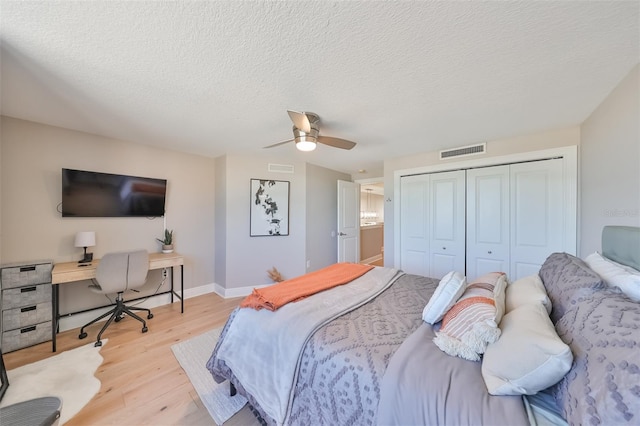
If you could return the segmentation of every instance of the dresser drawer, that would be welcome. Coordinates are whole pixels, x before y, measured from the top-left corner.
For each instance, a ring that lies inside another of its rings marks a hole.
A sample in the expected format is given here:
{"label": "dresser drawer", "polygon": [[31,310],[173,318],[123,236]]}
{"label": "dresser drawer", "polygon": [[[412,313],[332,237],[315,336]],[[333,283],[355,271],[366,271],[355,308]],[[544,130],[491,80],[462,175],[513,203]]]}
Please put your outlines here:
{"label": "dresser drawer", "polygon": [[6,289],[37,284],[47,283],[51,282],[52,263],[43,263],[41,264],[24,265],[18,266],[2,268],[0,277],[2,286],[2,289]]}
{"label": "dresser drawer", "polygon": [[14,351],[25,347],[30,346],[50,340],[52,336],[52,321],[47,322],[9,331],[2,332],[2,350],[4,353]]}
{"label": "dresser drawer", "polygon": [[22,328],[35,324],[46,322],[52,320],[52,308],[51,303],[47,302],[2,311],[2,327],[4,331]]}
{"label": "dresser drawer", "polygon": [[35,305],[46,302],[51,304],[52,296],[52,291],[51,284],[40,284],[16,288],[11,288],[2,291],[2,309],[4,310]]}

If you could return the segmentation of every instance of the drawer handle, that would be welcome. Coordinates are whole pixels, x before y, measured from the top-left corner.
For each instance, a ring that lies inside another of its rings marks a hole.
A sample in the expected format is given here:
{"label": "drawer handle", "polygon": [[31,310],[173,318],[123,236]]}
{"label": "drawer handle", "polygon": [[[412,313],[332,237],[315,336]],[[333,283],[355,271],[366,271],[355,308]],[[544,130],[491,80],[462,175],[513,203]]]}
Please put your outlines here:
{"label": "drawer handle", "polygon": [[36,266],[25,266],[27,267],[22,267],[20,268],[20,272],[36,271]]}
{"label": "drawer handle", "polygon": [[21,312],[24,312],[33,311],[37,309],[37,306],[31,306],[27,307],[21,308]]}
{"label": "drawer handle", "polygon": [[24,293],[36,291],[38,289],[34,286],[30,287],[27,287],[21,288],[21,293]]}
{"label": "drawer handle", "polygon": [[31,327],[27,327],[20,330],[21,333],[25,333],[29,332],[34,331],[36,330],[36,326],[29,326]]}

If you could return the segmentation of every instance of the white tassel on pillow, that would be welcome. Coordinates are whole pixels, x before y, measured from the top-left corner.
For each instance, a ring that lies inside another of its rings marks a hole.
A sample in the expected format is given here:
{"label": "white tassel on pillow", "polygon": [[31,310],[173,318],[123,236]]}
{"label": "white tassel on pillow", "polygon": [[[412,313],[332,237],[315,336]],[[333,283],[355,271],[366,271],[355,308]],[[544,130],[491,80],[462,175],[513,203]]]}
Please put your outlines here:
{"label": "white tassel on pillow", "polygon": [[442,326],[434,339],[434,343],[447,354],[464,358],[469,360],[476,361],[480,359],[479,355],[484,353],[488,344],[496,342],[500,336],[500,330],[497,325],[504,311],[504,293],[506,285],[506,274],[499,272],[495,272],[483,276],[468,285],[463,295],[458,301],[444,316]]}

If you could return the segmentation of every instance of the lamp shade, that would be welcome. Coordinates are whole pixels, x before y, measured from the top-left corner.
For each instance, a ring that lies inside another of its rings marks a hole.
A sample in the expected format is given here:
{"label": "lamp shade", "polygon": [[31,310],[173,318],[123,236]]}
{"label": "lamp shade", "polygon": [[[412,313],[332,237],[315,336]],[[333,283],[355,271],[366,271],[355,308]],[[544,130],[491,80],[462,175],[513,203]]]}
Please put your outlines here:
{"label": "lamp shade", "polygon": [[95,246],[95,231],[83,231],[77,233],[75,239],[75,247],[90,247]]}

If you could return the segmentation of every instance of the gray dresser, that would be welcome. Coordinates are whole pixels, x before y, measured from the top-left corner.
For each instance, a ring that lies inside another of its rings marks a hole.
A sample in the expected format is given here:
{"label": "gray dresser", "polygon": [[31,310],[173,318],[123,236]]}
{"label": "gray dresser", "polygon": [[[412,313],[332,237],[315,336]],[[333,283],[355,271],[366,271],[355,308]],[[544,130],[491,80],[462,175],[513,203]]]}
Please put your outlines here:
{"label": "gray dresser", "polygon": [[52,335],[52,294],[51,273],[53,265],[51,261],[38,261],[34,262],[24,262],[0,266],[0,304],[2,313],[1,322],[2,338],[0,347],[3,353],[9,352],[50,340]]}

